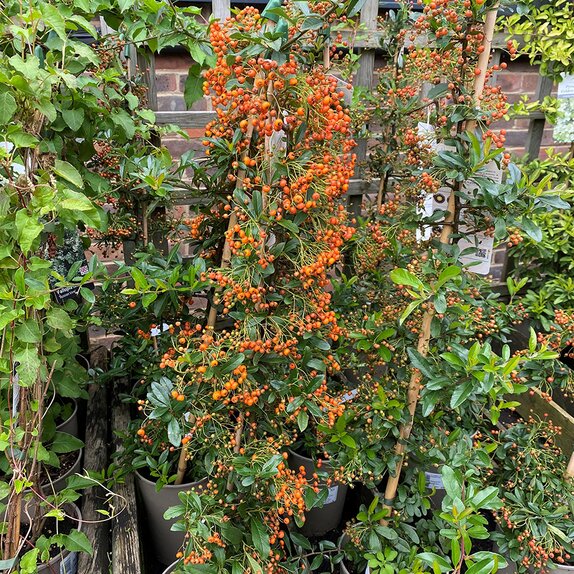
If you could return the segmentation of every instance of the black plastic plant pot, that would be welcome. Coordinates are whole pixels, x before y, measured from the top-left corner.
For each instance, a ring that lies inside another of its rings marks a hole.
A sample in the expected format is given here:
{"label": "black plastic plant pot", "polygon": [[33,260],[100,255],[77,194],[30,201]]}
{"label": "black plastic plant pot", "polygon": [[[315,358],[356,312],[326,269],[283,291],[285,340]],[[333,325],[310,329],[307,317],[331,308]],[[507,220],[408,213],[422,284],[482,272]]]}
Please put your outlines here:
{"label": "black plastic plant pot", "polygon": [[136,481],[143,505],[143,509],[147,518],[146,523],[151,535],[154,546],[154,552],[159,562],[165,565],[172,562],[183,544],[185,532],[179,531],[172,531],[171,527],[176,522],[165,520],[163,516],[167,509],[180,504],[179,493],[188,491],[193,489],[199,492],[207,483],[207,478],[197,482],[186,483],[179,485],[165,485],[157,492],[156,487],[156,482],[145,478],[141,473],[136,471]]}
{"label": "black plastic plant pot", "polygon": [[[322,536],[326,533],[337,528],[340,524],[344,508],[348,486],[340,483],[330,485],[328,495],[322,507],[313,508],[305,513],[305,522],[301,530],[302,534],[308,537],[315,537]],[[315,463],[312,459],[290,451],[288,461],[290,469],[297,469],[303,466],[307,477],[311,477],[317,470]],[[329,471],[332,468],[327,464],[323,464],[322,469]]]}

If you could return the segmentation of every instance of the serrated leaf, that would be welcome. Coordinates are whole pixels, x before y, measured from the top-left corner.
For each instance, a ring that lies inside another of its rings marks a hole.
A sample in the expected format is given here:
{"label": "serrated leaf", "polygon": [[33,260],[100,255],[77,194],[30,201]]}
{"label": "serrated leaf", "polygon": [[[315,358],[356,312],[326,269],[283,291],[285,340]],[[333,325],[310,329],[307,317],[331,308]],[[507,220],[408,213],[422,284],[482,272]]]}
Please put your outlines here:
{"label": "serrated leaf", "polygon": [[302,410],[298,413],[297,418],[297,422],[299,429],[301,432],[305,431],[308,425],[309,420],[309,416],[307,412]]}
{"label": "serrated leaf", "polygon": [[36,321],[32,319],[27,319],[16,326],[15,331],[16,338],[21,342],[26,343],[39,343],[41,339],[41,334],[40,329]]}
{"label": "serrated leaf", "polygon": [[89,554],[93,554],[93,549],[91,544],[85,533],[77,530],[72,530],[66,537],[65,548],[71,552],[84,552]]}
{"label": "serrated leaf", "polygon": [[16,213],[15,224],[21,249],[26,254],[30,251],[34,242],[43,230],[44,226],[39,220],[37,216],[30,216],[26,210],[22,209]]}
{"label": "serrated leaf", "polygon": [[65,310],[60,308],[55,307],[48,310],[46,316],[46,321],[49,326],[56,330],[67,331],[67,332],[72,330],[74,326],[74,322],[69,315]]}
{"label": "serrated leaf", "polygon": [[168,424],[168,438],[171,444],[176,447],[180,446],[182,437],[181,434],[181,428],[179,422],[176,418],[172,418]]}
{"label": "serrated leaf", "polygon": [[261,519],[256,516],[251,519],[250,527],[253,544],[260,555],[264,558],[268,557],[270,550],[269,535]]}

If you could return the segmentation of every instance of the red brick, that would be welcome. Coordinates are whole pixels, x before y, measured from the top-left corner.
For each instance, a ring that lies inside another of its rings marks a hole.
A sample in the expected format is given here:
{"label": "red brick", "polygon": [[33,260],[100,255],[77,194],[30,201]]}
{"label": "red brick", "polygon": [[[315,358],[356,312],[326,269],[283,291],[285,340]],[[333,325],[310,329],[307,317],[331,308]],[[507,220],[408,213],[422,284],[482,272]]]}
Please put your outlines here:
{"label": "red brick", "polygon": [[158,101],[158,111],[185,111],[186,109],[185,103],[182,95],[172,94],[174,95],[159,95],[157,99]]}
{"label": "red brick", "polygon": [[523,74],[518,73],[508,70],[507,71],[497,74],[497,85],[501,87],[503,92],[507,94],[521,92],[522,88]]}
{"label": "red brick", "polygon": [[506,147],[516,147],[520,148],[524,146],[526,142],[527,131],[517,130],[512,130],[507,132],[506,137]]}
{"label": "red brick", "polygon": [[196,156],[202,156],[204,148],[200,140],[196,139],[189,140],[189,141],[182,138],[174,138],[172,139],[164,139],[162,142],[170,152],[174,158],[179,158],[182,154],[191,149],[196,151]]}
{"label": "red brick", "polygon": [[161,72],[163,70],[179,70],[187,72],[192,63],[191,57],[187,55],[173,54],[168,54],[166,55],[157,55],[155,61],[155,67],[157,72]]}
{"label": "red brick", "polygon": [[166,74],[162,73],[156,75],[155,80],[157,93],[160,94],[163,92],[174,92],[177,88],[177,80],[178,76],[173,73]]}
{"label": "red brick", "polygon": [[534,94],[537,88],[538,82],[540,77],[538,73],[526,73],[522,75],[522,91],[525,93]]}

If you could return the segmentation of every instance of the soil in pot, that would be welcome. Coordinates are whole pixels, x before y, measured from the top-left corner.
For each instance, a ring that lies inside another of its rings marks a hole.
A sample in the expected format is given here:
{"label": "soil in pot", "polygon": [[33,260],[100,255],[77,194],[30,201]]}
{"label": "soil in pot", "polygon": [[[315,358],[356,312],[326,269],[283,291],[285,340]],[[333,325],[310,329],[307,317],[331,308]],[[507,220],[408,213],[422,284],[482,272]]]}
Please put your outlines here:
{"label": "soil in pot", "polygon": [[[329,487],[327,497],[322,507],[313,508],[305,513],[305,522],[301,530],[304,535],[310,537],[315,537],[322,536],[326,533],[338,527],[342,518],[348,486],[343,484],[335,483]],[[306,475],[311,476],[315,473],[317,469],[312,459],[292,451],[290,451],[288,461],[290,468],[297,469],[302,466],[305,468]],[[328,471],[331,467],[327,464],[323,464],[322,468]]]}
{"label": "soil in pot", "polygon": [[184,532],[171,531],[171,527],[176,521],[168,521],[163,518],[165,511],[169,508],[180,504],[179,493],[193,490],[200,491],[208,482],[207,478],[200,481],[186,483],[179,485],[164,485],[158,493],[155,480],[151,480],[139,471],[135,471],[136,483],[140,494],[144,512],[147,518],[146,522],[150,535],[150,540],[154,547],[154,553],[160,563],[164,565],[171,563],[180,549],[184,539]]}
{"label": "soil in pot", "polygon": [[83,449],[59,455],[60,464],[60,468],[48,467],[44,466],[40,474],[40,483],[45,494],[56,494],[63,490],[66,486],[66,482],[69,477],[77,473],[81,472],[81,466]]}

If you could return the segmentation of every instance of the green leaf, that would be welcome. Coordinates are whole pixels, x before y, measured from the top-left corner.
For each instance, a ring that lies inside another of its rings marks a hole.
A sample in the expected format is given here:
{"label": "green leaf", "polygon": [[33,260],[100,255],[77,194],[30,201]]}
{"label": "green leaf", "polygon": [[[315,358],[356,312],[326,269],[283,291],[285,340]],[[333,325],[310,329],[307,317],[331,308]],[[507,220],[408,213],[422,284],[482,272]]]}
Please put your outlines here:
{"label": "green leaf", "polygon": [[439,275],[437,282],[435,286],[436,289],[440,288],[443,285],[449,280],[461,274],[461,268],[456,266],[450,266],[441,271]]}
{"label": "green leaf", "polygon": [[38,324],[35,320],[31,319],[27,319],[15,327],[15,334],[17,338],[20,342],[27,343],[39,343],[41,339],[41,334],[40,329]]}
{"label": "green leaf", "polygon": [[199,63],[195,63],[190,67],[184,87],[184,97],[185,103],[188,109],[191,108],[194,103],[202,98],[204,94],[203,91],[203,78],[201,74],[202,68]]}
{"label": "green leaf", "polygon": [[458,385],[455,389],[452,395],[450,403],[451,408],[456,408],[466,401],[472,392],[474,386],[472,380],[468,380],[463,383]]}
{"label": "green leaf", "polygon": [[407,318],[411,315],[413,311],[421,305],[424,301],[423,299],[419,299],[412,301],[405,309],[399,319],[399,324],[402,325]]}
{"label": "green leaf", "polygon": [[58,175],[75,186],[79,188],[83,188],[83,180],[80,174],[77,169],[68,162],[56,159],[53,171]]}
{"label": "green leaf", "polygon": [[44,21],[49,27],[53,29],[61,40],[66,40],[66,24],[64,18],[57,7],[46,2],[40,5]]}
{"label": "green leaf", "polygon": [[487,509],[492,507],[492,503],[498,501],[498,488],[493,486],[489,486],[480,491],[471,499],[471,503],[478,509],[483,508]]}
{"label": "green leaf", "polygon": [[81,287],[79,291],[80,291],[80,294],[86,302],[90,304],[94,304],[96,299],[94,294],[92,290],[86,287]]}
{"label": "green leaf", "polygon": [[252,517],[250,527],[253,544],[260,555],[265,559],[269,556],[270,549],[269,536],[267,531],[260,517]]}
{"label": "green leaf", "polygon": [[31,345],[33,346],[27,346],[15,353],[15,359],[19,364],[17,367],[17,372],[19,379],[19,384],[26,387],[35,383],[37,379],[41,364],[37,346]]}
{"label": "green leaf", "polygon": [[466,570],[466,574],[491,574],[493,571],[494,561],[492,558],[488,558],[479,561],[471,566]]}
{"label": "green leaf", "polygon": [[430,552],[425,552],[417,555],[418,558],[430,566],[437,565],[441,572],[451,572],[452,568],[451,564],[444,558],[434,553]]}
{"label": "green leaf", "polygon": [[401,285],[406,285],[414,288],[419,291],[423,291],[424,287],[423,283],[412,273],[404,269],[398,268],[400,269],[395,269],[390,272],[390,277],[392,281],[396,284]]}
{"label": "green leaf", "polygon": [[182,435],[180,424],[176,418],[172,418],[168,424],[168,438],[171,444],[176,447],[180,447]]}
{"label": "green leaf", "polygon": [[462,494],[462,486],[460,481],[457,476],[456,471],[450,467],[445,464],[442,468],[441,473],[443,484],[447,494],[453,499],[457,498],[461,498]]}
{"label": "green leaf", "polygon": [[46,321],[48,325],[54,329],[68,332],[72,330],[74,326],[74,322],[69,315],[65,310],[60,308],[55,307],[48,310],[46,316]]}
{"label": "green leaf", "polygon": [[54,438],[50,446],[50,451],[60,454],[67,453],[77,451],[82,448],[84,444],[81,440],[74,436],[64,432],[57,431],[54,436]]}
{"label": "green leaf", "polygon": [[540,228],[532,221],[524,217],[523,216],[520,226],[525,233],[532,239],[536,242],[542,241],[543,236]]}
{"label": "green leaf", "polygon": [[65,122],[72,131],[78,131],[81,127],[83,123],[84,119],[84,110],[81,108],[74,109],[62,110],[62,116]]}
{"label": "green leaf", "polygon": [[0,93],[0,125],[6,124],[10,121],[17,109],[17,106],[15,98],[9,92]]}
{"label": "green leaf", "polygon": [[427,96],[428,99],[432,100],[443,97],[448,93],[448,83],[439,83],[431,88],[428,93]]}
{"label": "green leaf", "polygon": [[145,290],[149,288],[149,283],[143,272],[139,269],[135,267],[130,269],[130,273],[134,281],[136,289]]}
{"label": "green leaf", "polygon": [[116,108],[115,112],[111,115],[111,119],[114,124],[121,128],[127,138],[130,139],[135,135],[135,123],[131,116],[124,110],[120,108]]}
{"label": "green leaf", "polygon": [[151,292],[152,293],[147,293],[143,295],[142,300],[142,305],[146,310],[157,298],[157,293]]}
{"label": "green leaf", "polygon": [[18,241],[23,252],[26,254],[31,250],[34,242],[43,230],[44,226],[38,219],[37,215],[33,216],[29,215],[26,210],[22,209],[16,213],[15,224],[18,235]]}
{"label": "green leaf", "polygon": [[300,431],[302,432],[306,429],[308,425],[309,419],[308,413],[302,410],[298,413],[297,418],[297,423]]}
{"label": "green leaf", "polygon": [[356,441],[353,439],[351,435],[347,434],[344,435],[340,437],[340,442],[352,449],[356,449],[357,447]]}
{"label": "green leaf", "polygon": [[69,534],[65,536],[65,540],[64,544],[65,548],[71,552],[84,552],[89,554],[93,554],[93,549],[91,544],[85,533],[77,530],[72,530]]}

